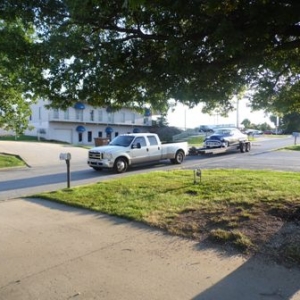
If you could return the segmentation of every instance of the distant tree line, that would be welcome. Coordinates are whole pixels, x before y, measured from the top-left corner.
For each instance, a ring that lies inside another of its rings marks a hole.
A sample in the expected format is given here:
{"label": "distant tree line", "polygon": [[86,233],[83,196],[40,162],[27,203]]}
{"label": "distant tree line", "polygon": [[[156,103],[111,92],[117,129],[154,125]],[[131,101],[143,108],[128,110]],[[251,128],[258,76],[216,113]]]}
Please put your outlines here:
{"label": "distant tree line", "polygon": [[249,119],[245,119],[240,123],[247,129],[254,129],[259,130],[264,132],[265,131],[274,130],[274,127],[277,128],[278,132],[285,133],[289,134],[293,132],[300,132],[300,114],[296,112],[291,113],[281,116],[270,115],[270,121],[275,125],[273,126],[272,126],[266,122],[259,124],[252,123]]}

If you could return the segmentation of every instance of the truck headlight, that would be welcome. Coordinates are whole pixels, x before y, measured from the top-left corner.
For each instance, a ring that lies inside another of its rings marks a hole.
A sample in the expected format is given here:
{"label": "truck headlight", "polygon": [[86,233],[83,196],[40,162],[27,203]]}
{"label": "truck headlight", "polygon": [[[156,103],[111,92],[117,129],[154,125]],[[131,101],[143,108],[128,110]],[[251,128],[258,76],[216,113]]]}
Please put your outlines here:
{"label": "truck headlight", "polygon": [[103,159],[108,159],[109,160],[113,158],[111,157],[113,157],[111,153],[103,153]]}

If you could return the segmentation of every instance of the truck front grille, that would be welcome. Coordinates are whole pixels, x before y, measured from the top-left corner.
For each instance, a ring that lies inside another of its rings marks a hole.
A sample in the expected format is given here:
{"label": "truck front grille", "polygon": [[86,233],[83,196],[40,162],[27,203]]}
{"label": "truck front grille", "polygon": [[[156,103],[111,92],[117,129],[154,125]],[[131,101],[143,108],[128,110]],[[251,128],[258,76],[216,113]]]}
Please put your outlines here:
{"label": "truck front grille", "polygon": [[92,159],[103,159],[103,153],[91,151],[89,151],[89,158]]}

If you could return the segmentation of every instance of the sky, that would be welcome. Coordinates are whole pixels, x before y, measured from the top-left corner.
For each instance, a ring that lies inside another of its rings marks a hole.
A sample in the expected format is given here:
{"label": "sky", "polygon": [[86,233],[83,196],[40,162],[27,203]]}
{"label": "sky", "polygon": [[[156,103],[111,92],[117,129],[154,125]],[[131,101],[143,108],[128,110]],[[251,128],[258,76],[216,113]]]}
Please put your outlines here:
{"label": "sky", "polygon": [[218,115],[210,115],[201,113],[202,106],[199,105],[192,109],[190,109],[186,106],[180,104],[176,106],[176,107],[173,113],[170,109],[167,116],[167,119],[169,126],[174,126],[183,129],[195,128],[201,125],[210,125],[233,124],[237,127],[237,123],[241,123],[246,118],[250,120],[254,124],[258,124],[267,123],[274,127],[274,123],[270,122],[269,116],[265,116],[265,113],[262,111],[251,112],[251,108],[247,106],[247,100],[240,100],[239,105],[239,111],[238,115],[236,110],[229,114],[228,118],[224,118]]}

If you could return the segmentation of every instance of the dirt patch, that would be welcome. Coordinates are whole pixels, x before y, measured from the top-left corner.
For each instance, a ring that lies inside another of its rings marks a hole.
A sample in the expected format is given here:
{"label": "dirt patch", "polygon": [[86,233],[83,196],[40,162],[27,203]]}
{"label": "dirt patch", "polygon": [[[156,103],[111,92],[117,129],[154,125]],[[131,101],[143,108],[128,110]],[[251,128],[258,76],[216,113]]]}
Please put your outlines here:
{"label": "dirt patch", "polygon": [[185,210],[169,221],[165,228],[170,232],[192,238],[202,242],[206,242],[213,246],[221,246],[224,251],[237,251],[241,252],[245,255],[263,255],[266,259],[270,259],[287,266],[300,265],[300,209],[297,205],[289,204],[279,208],[271,208],[266,205],[260,205],[260,207],[237,208],[235,207],[220,208],[212,212],[204,209],[197,209]]}

